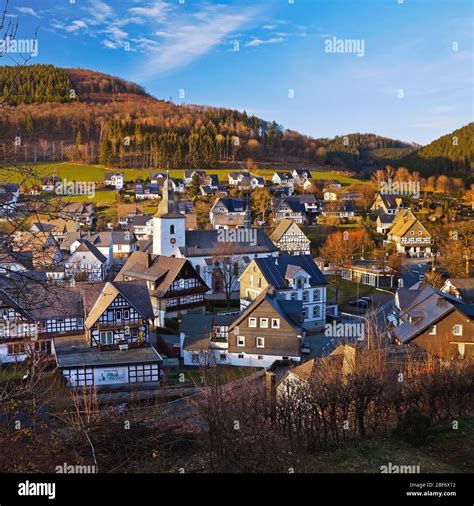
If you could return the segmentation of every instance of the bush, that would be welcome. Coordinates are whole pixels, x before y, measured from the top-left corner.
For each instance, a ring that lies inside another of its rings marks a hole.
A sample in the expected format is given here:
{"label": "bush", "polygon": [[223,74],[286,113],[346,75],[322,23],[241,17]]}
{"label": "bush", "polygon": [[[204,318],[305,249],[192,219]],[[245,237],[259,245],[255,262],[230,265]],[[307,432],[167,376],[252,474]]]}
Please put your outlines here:
{"label": "bush", "polygon": [[428,441],[431,423],[431,421],[429,417],[421,412],[417,409],[410,409],[400,419],[394,432],[396,436],[406,442],[415,446],[420,446],[424,444]]}

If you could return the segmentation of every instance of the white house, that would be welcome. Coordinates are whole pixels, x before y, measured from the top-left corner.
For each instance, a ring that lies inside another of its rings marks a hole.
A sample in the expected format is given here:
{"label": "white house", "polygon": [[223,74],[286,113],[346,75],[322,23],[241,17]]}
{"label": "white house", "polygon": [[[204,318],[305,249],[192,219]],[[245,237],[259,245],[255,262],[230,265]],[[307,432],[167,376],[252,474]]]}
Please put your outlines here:
{"label": "white house", "polygon": [[124,173],[120,172],[110,172],[105,174],[105,185],[110,186],[114,186],[116,190],[120,190],[123,188],[124,184]]}
{"label": "white house", "polygon": [[108,263],[107,259],[98,249],[98,248],[86,240],[81,239],[81,243],[68,258],[65,263],[65,276],[80,281],[98,281],[104,279],[108,268]]}

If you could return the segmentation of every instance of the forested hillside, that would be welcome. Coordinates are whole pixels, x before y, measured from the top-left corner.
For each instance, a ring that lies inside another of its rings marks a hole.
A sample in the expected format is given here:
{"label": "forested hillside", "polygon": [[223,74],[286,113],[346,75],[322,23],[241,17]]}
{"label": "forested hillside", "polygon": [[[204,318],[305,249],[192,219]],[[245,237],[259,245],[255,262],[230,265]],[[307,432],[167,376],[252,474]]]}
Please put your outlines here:
{"label": "forested hillside", "polygon": [[445,174],[470,175],[474,169],[474,123],[470,123],[465,126],[439,138],[428,145],[401,158],[398,162],[394,163],[395,166],[405,166],[415,171],[419,171],[423,176]]}
{"label": "forested hillside", "polygon": [[112,167],[162,168],[209,167],[251,158],[254,162],[326,165],[367,175],[377,168],[389,164],[417,170],[424,175],[443,172],[470,173],[472,124],[458,131],[458,145],[451,144],[453,133],[420,150],[415,145],[373,134],[354,133],[329,139],[315,139],[284,128],[274,121],[267,121],[241,111],[184,104],[177,104],[152,97],[139,85],[116,77],[83,69],[62,69],[49,65],[33,65],[20,69],[16,67],[0,67],[0,87],[5,105],[0,116],[0,159],[33,162],[66,160],[85,163],[100,163]]}
{"label": "forested hillside", "polygon": [[7,66],[0,67],[0,103],[5,103],[10,105],[50,103],[51,102],[67,103],[77,100],[75,93],[70,91],[74,89],[68,75],[63,70],[52,65],[34,65],[25,67]]}

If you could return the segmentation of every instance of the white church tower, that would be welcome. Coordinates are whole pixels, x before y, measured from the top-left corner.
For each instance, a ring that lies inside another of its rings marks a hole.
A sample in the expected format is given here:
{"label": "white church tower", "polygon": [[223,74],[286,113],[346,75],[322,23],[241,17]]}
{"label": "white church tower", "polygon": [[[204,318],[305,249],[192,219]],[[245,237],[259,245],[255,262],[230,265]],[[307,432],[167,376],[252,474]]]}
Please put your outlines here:
{"label": "white church tower", "polygon": [[153,217],[153,255],[159,255],[180,257],[179,247],[185,247],[185,216],[180,213],[174,200],[173,193],[169,188],[169,174],[164,183],[161,200],[156,213]]}

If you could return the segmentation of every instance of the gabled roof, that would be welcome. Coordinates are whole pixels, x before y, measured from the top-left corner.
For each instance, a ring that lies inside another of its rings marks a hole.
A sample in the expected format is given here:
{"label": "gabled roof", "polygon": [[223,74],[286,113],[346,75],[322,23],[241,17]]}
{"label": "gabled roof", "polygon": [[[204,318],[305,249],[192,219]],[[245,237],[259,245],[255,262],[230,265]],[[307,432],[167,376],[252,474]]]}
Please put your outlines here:
{"label": "gabled roof", "polygon": [[[288,218],[284,218],[279,222],[277,226],[273,231],[270,236],[270,239],[275,242],[278,242],[282,237],[289,229],[293,224],[300,230],[303,235],[304,235],[300,228],[298,226],[292,219]],[[307,240],[309,243],[309,239],[308,239],[304,236]]]}
{"label": "gabled roof", "polygon": [[252,314],[254,310],[258,307],[266,300],[273,308],[295,331],[300,332],[302,331],[302,312],[303,308],[302,301],[280,299],[270,293],[269,290],[265,290],[253,301],[251,305],[247,307],[229,327],[229,333],[244,320]]}
{"label": "gabled roof", "polygon": [[240,315],[221,315],[213,313],[200,314],[192,313],[183,315],[179,329],[180,332],[185,334],[184,348],[189,351],[196,351],[205,350],[208,348],[212,330],[214,326],[225,326],[229,327],[237,318]]}
{"label": "gabled roof", "polygon": [[449,278],[446,282],[442,289],[443,292],[450,293],[448,290],[450,286],[453,286],[457,291],[464,302],[469,303],[474,302],[474,278]]}
{"label": "gabled roof", "polygon": [[217,205],[221,205],[226,208],[228,212],[244,212],[247,208],[247,204],[248,206],[247,200],[238,198],[218,198],[214,203],[211,209],[211,213]]}
{"label": "gabled roof", "polygon": [[121,282],[115,281],[113,282],[106,282],[87,316],[85,323],[88,328],[92,327],[94,324],[115,299],[119,294],[139,313],[141,317],[148,320],[152,319],[154,315],[148,290],[146,283],[138,281],[128,282]]}
{"label": "gabled roof", "polygon": [[285,204],[289,207],[292,212],[304,214],[306,211],[304,205],[300,203],[299,199],[292,197],[283,197],[277,202],[276,207],[276,211],[278,212],[282,206],[286,205]]}
{"label": "gabled roof", "polygon": [[428,285],[424,289],[417,291],[418,294],[408,307],[405,308],[400,314],[403,323],[392,330],[398,341],[405,343],[409,342],[432,325],[456,309],[464,313],[463,309],[470,310],[469,305],[464,304],[454,297],[434,289]]}
{"label": "gabled roof", "polygon": [[94,244],[87,240],[79,239],[80,243],[79,247],[70,255],[72,256],[76,254],[76,253],[89,252],[93,254],[100,263],[106,263],[107,259]]}
{"label": "gabled roof", "polygon": [[127,277],[149,281],[151,281],[156,284],[154,290],[149,290],[152,295],[160,298],[165,296],[169,289],[184,267],[192,271],[196,278],[200,279],[202,283],[202,287],[193,290],[207,292],[208,288],[204,281],[200,277],[192,266],[189,261],[184,258],[169,257],[161,255],[152,255],[143,251],[135,251],[127,260],[115,279],[122,282]]}
{"label": "gabled roof", "polygon": [[327,282],[323,274],[310,255],[282,255],[278,257],[256,258],[254,261],[260,270],[266,281],[277,289],[283,289],[288,288],[288,283],[286,277],[288,266],[293,266],[304,269],[310,275],[310,282],[311,286],[327,285]]}
{"label": "gabled roof", "polygon": [[412,227],[416,224],[420,226],[427,236],[431,236],[424,226],[419,221],[418,219],[414,218],[402,218],[404,219],[399,219],[395,221],[393,226],[389,234],[398,237],[402,237],[408,233]]}

